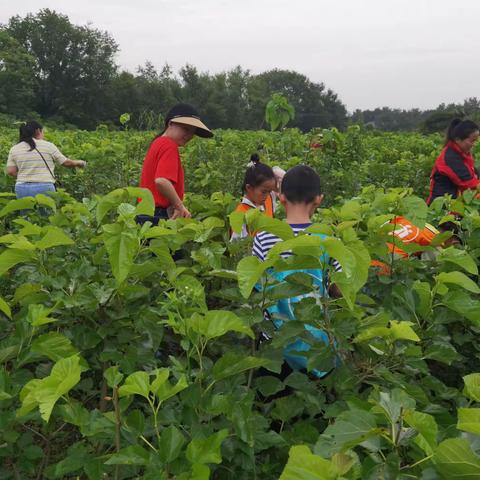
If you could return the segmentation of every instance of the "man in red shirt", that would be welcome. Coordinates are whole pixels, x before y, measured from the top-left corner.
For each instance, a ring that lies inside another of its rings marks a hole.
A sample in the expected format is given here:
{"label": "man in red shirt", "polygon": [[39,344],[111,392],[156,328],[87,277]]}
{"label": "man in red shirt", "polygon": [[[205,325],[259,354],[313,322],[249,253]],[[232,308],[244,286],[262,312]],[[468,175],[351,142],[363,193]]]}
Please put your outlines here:
{"label": "man in red shirt", "polygon": [[177,104],[167,114],[164,131],[153,140],[145,157],[141,175],[140,186],[148,189],[152,192],[155,203],[155,217],[142,215],[137,218],[138,223],[142,224],[150,220],[155,226],[160,219],[190,217],[190,213],[183,204],[184,192],[184,173],[178,148],[189,142],[195,135],[205,138],[211,138],[213,134],[200,119],[196,110],[188,104]]}

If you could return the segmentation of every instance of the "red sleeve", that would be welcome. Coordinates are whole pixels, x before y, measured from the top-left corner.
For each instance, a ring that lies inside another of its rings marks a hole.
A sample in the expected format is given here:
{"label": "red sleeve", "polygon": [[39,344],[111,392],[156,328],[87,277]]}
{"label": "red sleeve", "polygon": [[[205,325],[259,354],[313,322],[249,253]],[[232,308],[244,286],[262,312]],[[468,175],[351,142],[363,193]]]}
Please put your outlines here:
{"label": "red sleeve", "polygon": [[163,152],[159,153],[160,157],[157,164],[154,177],[155,179],[160,178],[165,178],[169,180],[175,184],[178,182],[180,166],[180,161],[178,151],[175,147],[171,147],[164,150]]}

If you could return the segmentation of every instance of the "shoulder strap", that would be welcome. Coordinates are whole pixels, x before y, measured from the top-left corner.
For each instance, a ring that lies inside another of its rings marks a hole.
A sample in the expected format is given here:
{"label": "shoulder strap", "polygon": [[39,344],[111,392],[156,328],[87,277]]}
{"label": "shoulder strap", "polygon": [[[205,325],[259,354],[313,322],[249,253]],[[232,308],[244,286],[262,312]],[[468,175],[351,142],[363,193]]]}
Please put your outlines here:
{"label": "shoulder strap", "polygon": [[265,202],[265,214],[270,217],[273,218],[274,214],[274,206],[273,201],[272,194],[269,194]]}
{"label": "shoulder strap", "polygon": [[51,176],[55,184],[56,180],[56,179],[54,175],[47,162],[42,154],[38,149],[36,146],[35,149],[39,155],[40,155],[46,166]]}

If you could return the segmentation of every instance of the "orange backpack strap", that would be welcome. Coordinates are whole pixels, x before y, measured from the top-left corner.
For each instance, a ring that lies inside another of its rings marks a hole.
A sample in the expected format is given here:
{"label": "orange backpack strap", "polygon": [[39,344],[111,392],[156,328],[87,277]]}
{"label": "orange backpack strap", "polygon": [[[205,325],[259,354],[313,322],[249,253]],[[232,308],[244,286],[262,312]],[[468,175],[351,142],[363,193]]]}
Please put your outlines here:
{"label": "orange backpack strap", "polygon": [[273,218],[274,214],[274,207],[272,194],[269,194],[265,202],[265,213],[268,217]]}

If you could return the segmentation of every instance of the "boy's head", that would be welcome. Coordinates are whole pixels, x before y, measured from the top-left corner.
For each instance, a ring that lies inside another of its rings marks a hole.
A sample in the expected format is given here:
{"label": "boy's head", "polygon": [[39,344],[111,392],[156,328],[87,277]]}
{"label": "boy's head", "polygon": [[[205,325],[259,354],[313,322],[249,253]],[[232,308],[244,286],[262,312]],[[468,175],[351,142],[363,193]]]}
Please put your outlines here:
{"label": "boy's head", "polygon": [[320,178],[316,172],[312,168],[305,165],[297,165],[286,172],[281,184],[281,194],[280,199],[284,205],[290,204],[295,205],[303,205],[315,208],[319,206],[323,198],[321,191]]}

